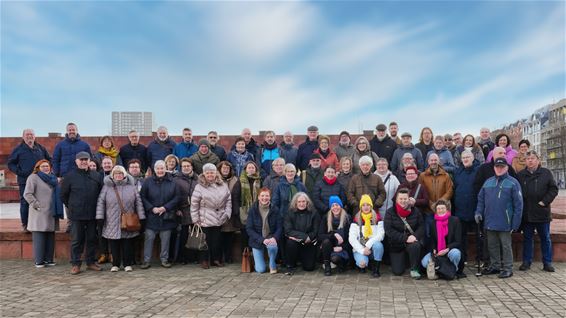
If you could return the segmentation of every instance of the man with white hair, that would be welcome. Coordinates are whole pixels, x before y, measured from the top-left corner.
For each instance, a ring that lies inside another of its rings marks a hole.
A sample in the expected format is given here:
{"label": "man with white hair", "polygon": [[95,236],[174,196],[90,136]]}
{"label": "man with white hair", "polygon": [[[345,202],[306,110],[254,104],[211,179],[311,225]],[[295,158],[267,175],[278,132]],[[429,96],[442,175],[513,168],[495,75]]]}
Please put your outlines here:
{"label": "man with white hair", "polygon": [[485,128],[481,128],[479,141],[477,142],[478,144],[481,148],[484,155],[484,159],[488,157],[489,152],[495,148],[495,144],[491,139],[490,135],[490,131],[489,129],[484,127]]}
{"label": "man with white hair", "polygon": [[16,146],[10,155],[7,163],[9,170],[16,174],[20,197],[20,215],[23,231],[27,232],[27,226],[29,210],[29,205],[23,196],[27,180],[27,179],[31,174],[37,162],[44,159],[50,161],[51,161],[51,157],[47,150],[41,145],[35,142],[35,134],[33,129],[23,129],[22,142]]}
{"label": "man with white hair", "polygon": [[349,183],[347,194],[348,202],[355,214],[359,209],[359,204],[361,197],[365,194],[369,195],[374,205],[374,209],[379,209],[383,204],[386,198],[386,194],[384,184],[380,177],[372,173],[371,171],[373,164],[373,160],[368,156],[363,156],[359,159],[360,173],[353,176]]}
{"label": "man with white hair", "polygon": [[160,126],[157,130],[156,138],[148,145],[147,150],[147,162],[150,167],[154,167],[156,161],[160,160],[164,160],[166,156],[173,153],[176,143],[172,140],[168,134],[168,129],[164,126]]}
{"label": "man with white hair", "polygon": [[283,136],[283,140],[280,144],[280,157],[284,158],[285,163],[292,163],[290,164],[296,165],[296,164],[298,149],[294,144],[293,139],[293,135],[290,131],[286,131]]}

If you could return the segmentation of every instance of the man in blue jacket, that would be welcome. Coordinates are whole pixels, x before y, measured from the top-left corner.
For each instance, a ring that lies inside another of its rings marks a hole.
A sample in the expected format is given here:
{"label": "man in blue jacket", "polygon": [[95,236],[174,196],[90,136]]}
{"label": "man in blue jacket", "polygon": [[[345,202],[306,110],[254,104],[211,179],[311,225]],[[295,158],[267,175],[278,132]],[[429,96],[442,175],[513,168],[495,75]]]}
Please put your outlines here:
{"label": "man in blue jacket", "polygon": [[23,231],[28,233],[27,226],[29,210],[29,204],[23,197],[27,179],[32,173],[36,163],[40,160],[45,159],[51,161],[51,157],[46,149],[35,141],[35,134],[33,129],[24,129],[22,137],[22,141],[12,152],[8,159],[8,163],[7,164],[10,171],[17,175],[17,181],[19,189],[20,199],[20,215]]}
{"label": "man in blue jacket", "polygon": [[507,278],[513,276],[512,267],[513,258],[511,234],[513,230],[517,230],[521,223],[523,204],[521,189],[519,182],[508,174],[508,165],[505,158],[497,158],[494,162],[494,167],[495,175],[487,180],[483,185],[478,196],[478,204],[475,213],[475,221],[479,224],[483,219],[485,228],[487,235],[489,256],[491,265],[483,270],[483,274],[488,275],[495,274],[499,274],[498,278]]}
{"label": "man in blue jacket", "polygon": [[76,168],[75,157],[78,153],[83,151],[92,156],[91,150],[89,144],[82,140],[80,138],[77,125],[73,123],[68,123],[66,127],[66,134],[64,139],[55,145],[53,156],[53,169],[54,173],[60,180],[67,172],[72,171]]}
{"label": "man in blue jacket", "polygon": [[159,126],[157,130],[156,138],[147,146],[147,157],[148,171],[154,166],[155,162],[159,160],[164,160],[167,155],[172,154],[176,144],[169,136],[167,128],[163,126]]}
{"label": "man in blue jacket", "polygon": [[179,158],[179,160],[183,158],[189,158],[198,151],[198,146],[194,142],[192,136],[192,130],[189,128],[183,128],[182,135],[183,141],[177,144],[174,149],[173,154]]}

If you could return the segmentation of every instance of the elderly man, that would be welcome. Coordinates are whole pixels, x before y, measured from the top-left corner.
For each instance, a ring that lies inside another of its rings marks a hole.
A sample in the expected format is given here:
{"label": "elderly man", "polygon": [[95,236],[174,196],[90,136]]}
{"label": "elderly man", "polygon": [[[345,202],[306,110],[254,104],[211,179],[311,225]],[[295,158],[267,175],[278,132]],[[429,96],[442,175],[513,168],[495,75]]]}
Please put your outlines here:
{"label": "elderly man", "polygon": [[311,155],[319,146],[318,141],[318,128],[315,126],[309,126],[307,129],[307,137],[305,142],[299,145],[297,157],[297,168],[300,170],[304,170],[308,168],[309,163]]}
{"label": "elderly man", "polygon": [[552,265],[552,245],[550,235],[551,209],[551,204],[558,194],[558,188],[550,170],[540,165],[540,157],[536,151],[528,151],[526,154],[526,162],[527,168],[518,173],[519,181],[521,185],[523,198],[523,222],[523,259],[522,264],[519,269],[523,271],[530,269],[533,257],[533,238],[535,229],[539,236],[542,254],[543,270],[549,272],[556,271]]}
{"label": "elderly man", "polygon": [[[493,158],[491,162],[486,162],[480,166],[477,173],[475,178],[473,187],[474,191],[474,195],[477,196],[481,188],[486,180],[495,175],[494,170],[494,163],[495,159],[500,158],[505,158],[506,152],[504,148],[500,147],[495,147],[493,153]],[[518,179],[517,175],[514,170],[510,165],[507,173],[514,178]]]}
{"label": "elderly man", "polygon": [[363,156],[359,159],[360,173],[353,176],[349,183],[347,193],[348,203],[349,203],[354,215],[359,211],[359,204],[361,197],[365,194],[369,195],[373,203],[374,203],[373,208],[377,210],[383,205],[386,198],[386,193],[383,181],[378,175],[372,173],[373,160],[368,156]]}
{"label": "elderly man", "polygon": [[67,218],[72,221],[70,230],[71,240],[71,274],[75,275],[80,273],[81,262],[81,256],[86,245],[85,259],[87,264],[87,269],[98,271],[103,270],[95,262],[96,230],[96,211],[98,196],[102,187],[102,181],[98,173],[89,169],[90,154],[84,151],[78,153],[75,157],[76,168],[68,173],[63,180],[61,186],[61,198],[67,209]]}
{"label": "elderly man", "polygon": [[82,151],[86,152],[92,156],[90,146],[85,142],[81,140],[78,131],[77,125],[73,123],[68,123],[66,127],[66,134],[64,139],[55,145],[53,156],[53,172],[60,179],[68,172],[73,170],[76,166],[74,161],[76,154]]}
{"label": "elderly man", "polygon": [[390,166],[392,171],[398,171],[401,159],[405,153],[410,153],[414,159],[417,167],[419,171],[423,171],[424,167],[423,155],[420,150],[413,145],[412,140],[412,134],[406,132],[401,135],[402,144],[394,151],[393,156],[391,160]]}
{"label": "elderly man", "polygon": [[[445,140],[444,136],[437,135],[434,139],[432,150],[429,151],[427,155],[427,163],[428,163],[428,157],[434,153],[438,155],[440,164],[445,171],[449,173],[453,173],[456,168],[452,154],[446,146],[444,142]],[[428,168],[428,164],[427,164],[424,166]]]}
{"label": "elderly man", "polygon": [[129,162],[134,159],[140,160],[141,167],[141,171],[146,171],[147,167],[147,147],[139,142],[140,137],[138,132],[135,130],[131,130],[128,134],[129,143],[124,145],[120,149],[119,155],[123,162],[125,166],[128,166]]}
{"label": "elderly man", "polygon": [[182,132],[182,136],[183,140],[175,146],[173,153],[179,159],[185,158],[189,158],[198,151],[198,146],[194,143],[192,135],[192,130],[189,128],[184,128]]}
{"label": "elderly man", "polygon": [[475,220],[479,225],[482,221],[487,234],[488,248],[490,260],[490,266],[482,271],[484,275],[499,274],[498,278],[507,278],[512,276],[513,259],[512,242],[511,233],[519,228],[522,219],[523,201],[520,183],[508,174],[509,166],[504,158],[497,158],[494,162],[494,170],[495,176],[489,178],[483,185],[478,196],[478,202],[475,214]]}
{"label": "elderly man", "polygon": [[372,151],[376,153],[380,158],[385,158],[387,161],[387,163],[390,163],[394,152],[397,148],[397,143],[389,136],[388,136],[386,132],[387,128],[384,124],[380,124],[376,126],[376,130],[375,135],[370,142],[370,146]]}
{"label": "elderly man", "polygon": [[167,155],[172,154],[176,144],[170,137],[168,133],[168,129],[164,126],[160,126],[157,130],[157,135],[155,139],[148,145],[147,150],[147,164],[152,168],[157,160],[163,160]]}
{"label": "elderly man", "polygon": [[339,137],[339,141],[338,146],[334,147],[334,151],[336,154],[339,160],[343,157],[351,157],[354,153],[355,149],[353,144],[351,142],[351,137],[348,131],[341,131]]}
{"label": "elderly man", "polygon": [[7,163],[9,170],[16,174],[20,197],[20,217],[23,231],[28,233],[27,228],[29,209],[29,205],[23,196],[27,180],[27,179],[32,173],[36,163],[40,160],[46,160],[51,161],[51,157],[46,149],[40,144],[35,142],[35,134],[33,129],[23,129],[22,140],[20,144],[14,148],[8,159]]}
{"label": "elderly man", "polygon": [[227,154],[224,148],[218,143],[220,138],[219,137],[218,133],[215,131],[210,131],[207,135],[207,140],[209,143],[209,149],[217,156],[220,161],[225,161],[227,158]]}
{"label": "elderly man", "polygon": [[485,128],[481,128],[480,133],[480,138],[478,142],[477,141],[478,144],[481,148],[484,155],[484,159],[488,157],[489,152],[495,148],[495,144],[491,139],[490,135],[490,131],[489,129],[484,127]]}
{"label": "elderly man", "polygon": [[283,140],[280,145],[280,157],[282,157],[285,161],[285,163],[290,163],[294,165],[296,165],[297,157],[298,153],[298,149],[294,144],[293,139],[293,135],[290,131],[286,131],[283,136]]}

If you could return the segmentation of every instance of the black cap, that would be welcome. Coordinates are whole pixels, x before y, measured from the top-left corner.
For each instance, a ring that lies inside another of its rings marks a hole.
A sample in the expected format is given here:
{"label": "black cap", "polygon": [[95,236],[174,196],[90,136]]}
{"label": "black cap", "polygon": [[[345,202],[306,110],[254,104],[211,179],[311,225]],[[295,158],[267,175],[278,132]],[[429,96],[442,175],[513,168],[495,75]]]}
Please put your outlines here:
{"label": "black cap", "polygon": [[387,129],[386,125],[382,124],[378,124],[376,127],[376,130],[379,131],[386,131]]}
{"label": "black cap", "polygon": [[307,129],[307,131],[318,131],[318,127],[313,125],[311,127],[310,125]]}
{"label": "black cap", "polygon": [[339,137],[342,137],[343,135],[347,135],[349,138],[350,136],[349,132],[345,131],[341,131],[343,132],[340,132]]}
{"label": "black cap", "polygon": [[507,162],[505,158],[496,158],[494,161],[494,165],[497,166],[507,166]]}
{"label": "black cap", "polygon": [[413,138],[412,137],[412,135],[408,132],[404,132],[401,136],[402,138],[407,137]]}
{"label": "black cap", "polygon": [[320,154],[316,153],[313,153],[312,155],[311,153],[310,160],[317,159],[321,159],[321,158]]}
{"label": "black cap", "polygon": [[89,159],[91,158],[90,154],[84,151],[82,151],[76,154],[76,159]]}

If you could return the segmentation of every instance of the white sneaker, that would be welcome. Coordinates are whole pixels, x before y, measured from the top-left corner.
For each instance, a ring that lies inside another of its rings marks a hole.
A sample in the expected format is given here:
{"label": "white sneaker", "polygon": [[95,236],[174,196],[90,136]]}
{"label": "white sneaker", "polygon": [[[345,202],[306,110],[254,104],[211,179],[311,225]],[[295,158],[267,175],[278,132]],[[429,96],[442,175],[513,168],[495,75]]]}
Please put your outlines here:
{"label": "white sneaker", "polygon": [[119,267],[117,266],[112,266],[111,270],[109,271],[114,272],[118,272],[119,271]]}
{"label": "white sneaker", "polygon": [[124,268],[125,272],[129,272],[133,271],[133,270],[132,266],[127,266]]}

